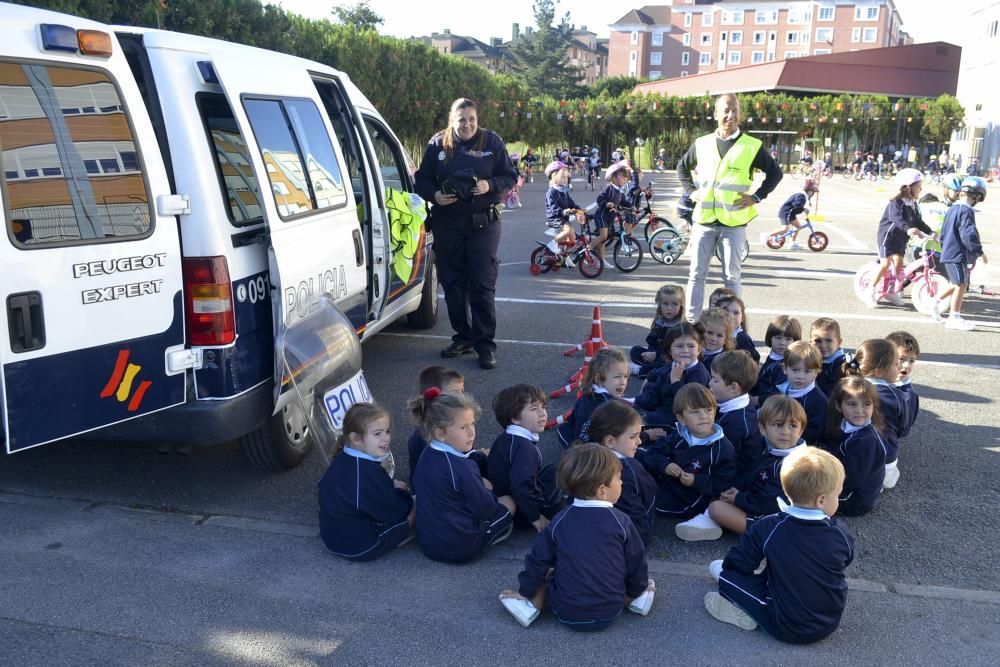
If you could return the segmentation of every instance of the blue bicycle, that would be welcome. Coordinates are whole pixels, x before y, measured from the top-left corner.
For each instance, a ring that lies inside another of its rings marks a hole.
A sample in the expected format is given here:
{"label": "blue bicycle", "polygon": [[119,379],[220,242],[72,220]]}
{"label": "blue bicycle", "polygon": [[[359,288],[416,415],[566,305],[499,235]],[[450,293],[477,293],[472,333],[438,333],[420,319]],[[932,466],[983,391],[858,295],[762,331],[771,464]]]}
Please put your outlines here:
{"label": "blue bicycle", "polygon": [[822,251],[827,247],[829,240],[827,235],[823,232],[815,231],[810,220],[807,218],[805,224],[799,228],[790,227],[783,233],[770,235],[766,241],[767,246],[773,250],[777,250],[783,247],[786,239],[807,228],[809,233],[807,244],[810,250],[816,252]]}

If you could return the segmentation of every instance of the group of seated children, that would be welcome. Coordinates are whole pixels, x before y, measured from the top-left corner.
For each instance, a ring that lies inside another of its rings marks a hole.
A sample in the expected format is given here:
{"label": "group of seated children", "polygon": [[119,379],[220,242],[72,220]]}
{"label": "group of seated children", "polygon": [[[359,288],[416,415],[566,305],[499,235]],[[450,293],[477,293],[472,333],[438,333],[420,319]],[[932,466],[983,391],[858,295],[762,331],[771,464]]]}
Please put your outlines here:
{"label": "group of seated children", "polygon": [[[805,643],[825,637],[838,626],[846,594],[844,570],[853,557],[852,537],[832,515],[862,516],[873,508],[883,488],[892,488],[898,479],[897,452],[916,415],[919,401],[910,381],[919,346],[905,331],[862,342],[852,357],[842,351],[839,324],[828,317],[815,320],[805,341],[799,321],[787,316],[773,318],[764,337],[771,350],[762,365],[753,358],[743,301],[718,289],[697,324],[683,322],[684,290],[671,286],[657,291],[657,311],[645,349],[601,349],[591,358],[573,414],[559,428],[559,440],[567,450],[557,466],[544,465],[538,442],[548,417],[546,395],[536,386],[520,383],[498,393],[491,407],[503,431],[489,450],[475,450],[477,403],[466,394],[462,374],[435,365],[420,374],[421,395],[410,404],[419,427],[409,443],[412,490],[387,472],[389,421],[384,409],[359,403],[347,411],[341,447],[319,485],[321,536],[331,552],[352,560],[372,560],[415,536],[422,553],[437,561],[460,563],[474,561],[520,526],[538,531],[515,590],[503,591],[500,602],[526,627],[547,603],[561,622],[578,631],[606,628],[624,609],[647,614],[656,589],[645,567],[655,513],[679,519],[674,531],[681,540],[716,540],[727,530],[743,536],[725,559],[710,566],[720,591],[706,595],[705,607],[714,617],[748,630],[759,626],[782,641]],[[634,405],[624,397],[631,366],[646,376]]]}

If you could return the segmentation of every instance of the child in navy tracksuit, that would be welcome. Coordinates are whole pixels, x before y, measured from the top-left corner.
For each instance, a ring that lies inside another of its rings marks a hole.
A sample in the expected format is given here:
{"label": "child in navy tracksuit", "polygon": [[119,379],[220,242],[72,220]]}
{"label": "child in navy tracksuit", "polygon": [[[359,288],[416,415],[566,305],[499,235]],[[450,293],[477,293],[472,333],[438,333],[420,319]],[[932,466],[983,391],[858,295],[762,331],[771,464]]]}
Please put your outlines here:
{"label": "child in navy tracksuit", "polygon": [[708,371],[699,360],[701,341],[700,330],[685,321],[669,329],[663,341],[663,354],[671,361],[650,374],[635,400],[634,406],[643,416],[645,424],[649,427],[671,428],[675,420],[673,404],[675,395],[687,384],[694,383],[707,387],[710,379]]}
{"label": "child in navy tracksuit", "polygon": [[703,512],[711,501],[724,490],[731,487],[736,478],[735,454],[721,427],[715,423],[716,403],[710,392],[700,384],[689,384],[681,389],[674,400],[677,422],[676,429],[647,448],[642,461],[657,483],[656,508],[659,513],[685,520]]}
{"label": "child in navy tracksuit", "polygon": [[415,488],[419,495],[416,512],[416,539],[424,554],[434,560],[452,563],[469,562],[482,556],[488,548],[509,536],[513,528],[512,521],[515,505],[510,496],[496,497],[483,480],[476,464],[468,459],[475,442],[475,424],[480,409],[473,399],[464,394],[441,394],[432,388],[422,396],[421,419],[430,442],[420,458],[414,478]]}
{"label": "child in navy tracksuit", "polygon": [[718,306],[729,312],[733,322],[733,330],[735,349],[744,349],[756,362],[760,363],[760,355],[753,340],[747,331],[749,327],[745,313],[746,309],[744,302],[738,296],[726,296],[719,299]]}
{"label": "child in navy tracksuit", "polygon": [[662,342],[669,328],[680,322],[685,311],[685,296],[683,287],[668,284],[660,287],[656,294],[655,300],[657,308],[656,313],[647,336],[645,346],[633,346],[629,353],[631,374],[640,378],[644,378],[653,370],[665,364],[662,352]]}
{"label": "child in navy tracksuit", "polygon": [[[438,365],[433,365],[423,368],[418,377],[419,391],[421,395],[430,388],[435,387],[443,393],[455,393],[460,394],[465,392],[464,377],[461,372]],[[418,400],[412,404],[416,406],[413,416],[416,426],[407,442],[408,458],[410,473],[409,479],[411,488],[413,485],[413,477],[421,454],[428,445],[423,433],[423,428],[418,415],[423,402]],[[475,460],[484,474],[486,469],[486,455],[477,451],[470,455],[471,460]]]}
{"label": "child in navy tracksuit", "polygon": [[879,409],[882,419],[881,433],[885,441],[886,451],[885,476],[883,486],[888,489],[894,488],[900,476],[898,465],[899,438],[908,431],[910,422],[906,397],[894,383],[898,374],[898,359],[895,346],[889,341],[882,339],[870,339],[863,342],[858,348],[852,361],[845,365],[845,375],[861,375],[874,385],[879,398]]}
{"label": "child in navy tracksuit", "polygon": [[724,352],[735,349],[735,343],[733,332],[732,319],[727,311],[718,307],[710,307],[703,310],[698,319],[696,326],[702,335],[701,362],[709,372],[714,359]]}
{"label": "child in navy tracksuit", "polygon": [[922,219],[919,207],[917,203],[922,187],[922,173],[915,169],[907,168],[896,174],[895,181],[898,190],[886,207],[878,226],[876,243],[880,262],[880,267],[872,277],[871,290],[867,296],[866,302],[871,307],[875,307],[882,294],[882,276],[893,283],[889,286],[889,297],[893,305],[903,305],[902,291],[904,278],[903,271],[903,258],[909,237],[914,236],[923,237],[932,235],[933,231]]}
{"label": "child in navy tracksuit", "polygon": [[568,448],[576,442],[588,442],[590,419],[593,412],[599,405],[612,400],[621,399],[624,395],[628,380],[628,361],[624,353],[616,348],[604,348],[595,353],[591,360],[581,385],[583,394],[576,402],[566,421],[558,426],[557,431],[559,442],[564,448]]}
{"label": "child in navy tracksuit", "polygon": [[987,262],[976,224],[976,213],[974,206],[983,201],[986,195],[986,181],[978,177],[969,177],[962,182],[961,191],[964,198],[957,200],[946,213],[941,233],[941,253],[940,262],[951,286],[941,292],[933,308],[934,318],[940,320],[943,309],[950,308],[950,314],[945,324],[948,329],[971,330],[975,325],[960,316],[965,293],[969,284],[969,266],[978,261]]}
{"label": "child in navy tracksuit", "polygon": [[845,469],[845,481],[839,500],[839,513],[848,516],[860,516],[872,510],[883,488],[885,472],[886,452],[885,440],[880,433],[879,397],[874,385],[861,377],[853,376],[843,379],[831,396],[825,447],[841,461]]}
{"label": "child in navy tracksuit", "polygon": [[505,430],[494,442],[489,455],[489,477],[495,494],[499,496],[511,495],[516,507],[514,527],[533,527],[540,532],[561,507],[561,495],[555,484],[555,468],[552,464],[544,465],[538,442],[547,420],[547,396],[541,389],[534,385],[518,384],[503,390],[494,398],[493,408],[496,419]]}
{"label": "child in navy tracksuit", "polygon": [[756,405],[761,405],[770,396],[778,393],[777,387],[788,380],[783,370],[784,354],[790,344],[801,339],[801,325],[797,319],[782,315],[774,318],[769,325],[765,337],[765,343],[770,349],[768,356],[760,366],[757,383],[752,393],[756,400]]}
{"label": "child in navy tracksuit", "polygon": [[347,411],[333,460],[318,484],[320,530],[325,546],[334,554],[353,561],[371,561],[406,542],[414,524],[413,499],[405,483],[393,480],[384,466],[390,455],[390,416],[384,409],[369,403],[356,403]]}
{"label": "child in navy tracksuit", "polygon": [[818,443],[825,433],[828,397],[816,386],[816,379],[822,367],[822,358],[816,346],[806,341],[796,341],[785,350],[783,369],[788,380],[778,386],[778,393],[791,396],[800,402],[807,414],[807,425],[803,436],[807,443]]}
{"label": "child in navy tracksuit", "polygon": [[646,548],[650,547],[655,510],[656,483],[643,466],[635,457],[638,450],[642,425],[641,415],[623,401],[611,401],[600,406],[593,412],[590,428],[590,440],[610,448],[622,464],[622,491],[619,499],[614,506],[629,516],[636,528]]}
{"label": "child in navy tracksuit", "polygon": [[547,227],[555,232],[554,238],[547,244],[550,251],[558,255],[560,251],[559,243],[565,243],[572,244],[575,240],[576,236],[569,217],[576,210],[581,208],[573,199],[569,192],[569,166],[559,161],[554,161],[545,168],[545,173],[549,180],[549,188],[545,196],[546,222]]}
{"label": "child in navy tracksuit", "polygon": [[597,209],[594,215],[594,222],[597,233],[591,243],[590,249],[597,254],[604,260],[605,242],[615,215],[614,210],[625,204],[626,184],[629,178],[629,167],[626,161],[622,160],[615,163],[608,167],[606,174],[607,185],[597,197],[596,202]]}
{"label": "child in navy tracksuit", "polygon": [[[835,457],[817,448],[807,447],[784,459],[780,474],[784,494],[792,503],[780,512],[756,520],[723,560],[713,562],[709,570],[719,581],[719,591],[707,593],[704,600],[706,609],[715,619],[752,631],[758,626],[773,637],[784,642],[802,644],[818,641],[833,633],[839,625],[846,602],[847,588],[844,572],[855,556],[853,538],[840,522],[831,518],[836,512],[844,477],[844,468]],[[755,573],[766,558],[766,565],[760,573]]]}
{"label": "child in navy tracksuit", "polygon": [[838,322],[831,318],[819,318],[811,324],[810,338],[819,350],[822,357],[822,366],[821,371],[816,381],[818,386],[826,396],[830,395],[843,376],[843,363],[847,361],[845,352],[841,347],[842,343],[841,330]]}
{"label": "child in navy tracksuit", "polygon": [[897,351],[898,365],[898,376],[894,385],[902,393],[907,409],[908,422],[906,428],[900,437],[905,437],[913,425],[919,412],[919,396],[912,382],[912,374],[920,353],[919,343],[914,336],[904,331],[897,331],[887,334],[886,339],[895,345]]}
{"label": "child in navy tracksuit", "polygon": [[504,590],[500,596],[501,602],[523,626],[530,625],[547,603],[561,623],[576,631],[597,631],[609,627],[625,607],[644,615],[648,613],[655,587],[647,572],[646,552],[639,534],[627,515],[613,507],[621,492],[621,462],[610,449],[594,443],[577,445],[568,451],[559,464],[557,473],[559,485],[574,498],[573,504],[560,512],[535,540],[518,579],[518,591]]}

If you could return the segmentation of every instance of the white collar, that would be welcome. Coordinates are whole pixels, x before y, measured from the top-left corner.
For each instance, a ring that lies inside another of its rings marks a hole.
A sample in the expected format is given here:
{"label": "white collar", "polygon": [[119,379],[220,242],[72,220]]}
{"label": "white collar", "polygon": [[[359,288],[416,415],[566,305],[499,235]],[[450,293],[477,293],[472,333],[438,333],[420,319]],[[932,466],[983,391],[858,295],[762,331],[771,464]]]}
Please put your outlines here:
{"label": "white collar", "polygon": [[738,396],[717,405],[720,413],[727,413],[731,411],[739,410],[747,407],[750,402],[749,394],[743,394]]}
{"label": "white collar", "polygon": [[703,438],[699,438],[692,435],[689,430],[685,425],[678,423],[676,426],[678,432],[689,446],[703,446],[710,445],[715,442],[724,438],[724,432],[720,425],[714,423],[712,433],[708,436]]}
{"label": "white collar", "polygon": [[907,377],[900,381],[894,382],[894,386],[901,388],[907,386],[911,384],[911,379],[908,375]]}
{"label": "white collar", "polygon": [[613,508],[613,503],[606,501],[595,499],[586,499],[574,498],[573,503],[574,506],[584,508]]}
{"label": "white collar", "polygon": [[871,420],[867,420],[865,423],[860,426],[856,426],[850,423],[845,419],[843,419],[840,427],[842,431],[847,434],[851,434],[855,432],[863,429],[871,425]]}
{"label": "white collar", "polygon": [[703,349],[701,354],[703,359],[709,357],[713,357],[719,354],[724,351],[724,347],[721,347],[715,350],[709,350]]}
{"label": "white collar", "polygon": [[874,385],[893,386],[894,384],[885,379],[872,377],[866,377],[865,379]]}
{"label": "white collar", "polygon": [[784,354],[779,354],[772,351],[768,354],[768,359],[770,360],[783,362],[784,358]]}
{"label": "white collar", "polygon": [[462,452],[448,444],[437,440],[432,439],[429,444],[430,447],[438,451],[464,458],[468,458],[472,452],[472,449],[468,452]]}
{"label": "white collar", "polygon": [[733,338],[735,339],[736,336],[742,332],[743,332],[743,328],[741,327],[737,327],[733,332]]}
{"label": "white collar", "polygon": [[593,384],[591,388],[592,393],[597,394],[610,394],[607,390],[603,385]]}
{"label": "white collar", "polygon": [[806,387],[798,390],[791,389],[789,380],[785,382],[780,384],[779,389],[780,392],[793,398],[800,398],[812,391],[815,387],[815,381],[811,383]]}
{"label": "white collar", "polygon": [[381,463],[388,459],[390,454],[386,454],[379,457],[374,456],[362,451],[346,446],[342,449],[344,453],[356,458]]}
{"label": "white collar", "polygon": [[717,138],[719,138],[724,141],[732,140],[738,137],[740,133],[740,129],[738,127],[734,132],[734,133],[728,136],[721,136],[719,131],[717,128],[715,133]]}
{"label": "white collar", "polygon": [[521,437],[537,443],[540,438],[538,434],[532,432],[521,426],[513,424],[509,424],[505,429],[505,433],[519,437]]}
{"label": "white collar", "polygon": [[795,451],[799,450],[807,445],[804,439],[800,439],[794,447],[787,449],[773,448],[765,437],[764,439],[767,446],[767,450],[771,455],[783,458]]}
{"label": "white collar", "polygon": [[829,519],[823,510],[816,508],[802,508],[796,507],[787,503],[779,496],[777,501],[780,511],[796,518],[807,520],[817,521]]}
{"label": "white collar", "polygon": [[840,358],[845,357],[845,353],[843,349],[839,349],[828,357],[823,358],[823,363],[825,364],[833,362]]}
{"label": "white collar", "polygon": [[623,460],[630,458],[613,449],[611,449],[612,452],[618,459]]}

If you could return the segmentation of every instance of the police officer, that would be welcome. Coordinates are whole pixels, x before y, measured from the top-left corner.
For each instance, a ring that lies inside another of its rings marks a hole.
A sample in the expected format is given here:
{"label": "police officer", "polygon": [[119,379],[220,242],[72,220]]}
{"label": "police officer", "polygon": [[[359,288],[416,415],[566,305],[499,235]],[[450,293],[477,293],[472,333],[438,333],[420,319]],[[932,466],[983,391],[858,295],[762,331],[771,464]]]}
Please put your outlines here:
{"label": "police officer", "polygon": [[451,326],[455,332],[451,344],[441,352],[443,358],[452,358],[476,351],[481,368],[491,369],[496,367],[495,342],[496,315],[494,300],[499,264],[498,249],[501,233],[498,204],[516,182],[517,175],[502,139],[495,133],[478,127],[478,105],[472,100],[460,97],[451,104],[448,128],[434,135],[428,143],[415,178],[417,194],[434,203],[428,221],[434,234],[434,245],[439,281],[443,287]]}
{"label": "police officer", "polygon": [[[728,93],[717,98],[714,115],[718,125],[716,132],[698,138],[677,164],[677,173],[684,190],[696,203],[690,242],[694,249],[689,275],[687,318],[692,321],[698,319],[703,306],[706,274],[717,243],[722,241],[724,285],[741,296],[741,264],[740,253],[746,241],[746,225],[757,216],[756,204],[772,192],[782,178],[781,169],[760,140],[740,132],[738,125],[740,116],[739,102],[734,94]],[[765,180],[753,195],[749,193],[755,169],[765,172]],[[696,185],[692,174],[696,166],[699,181]]]}

